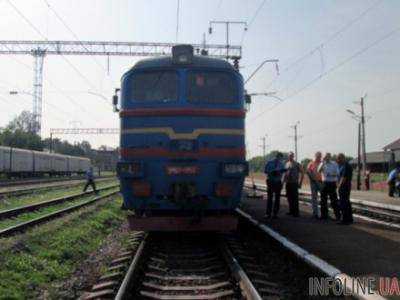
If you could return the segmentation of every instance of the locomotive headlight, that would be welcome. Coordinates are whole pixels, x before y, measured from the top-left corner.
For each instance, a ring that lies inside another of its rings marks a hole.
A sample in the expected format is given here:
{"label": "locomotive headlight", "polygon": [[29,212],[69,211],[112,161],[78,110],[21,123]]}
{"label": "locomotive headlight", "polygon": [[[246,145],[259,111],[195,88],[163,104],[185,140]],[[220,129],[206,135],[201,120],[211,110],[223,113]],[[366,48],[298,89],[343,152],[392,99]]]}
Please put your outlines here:
{"label": "locomotive headlight", "polygon": [[247,175],[248,171],[248,167],[247,163],[226,163],[224,164],[223,165],[223,175],[228,176],[242,176]]}
{"label": "locomotive headlight", "polygon": [[172,55],[173,63],[176,64],[191,64],[193,59],[193,46],[189,45],[177,45],[172,48]]}

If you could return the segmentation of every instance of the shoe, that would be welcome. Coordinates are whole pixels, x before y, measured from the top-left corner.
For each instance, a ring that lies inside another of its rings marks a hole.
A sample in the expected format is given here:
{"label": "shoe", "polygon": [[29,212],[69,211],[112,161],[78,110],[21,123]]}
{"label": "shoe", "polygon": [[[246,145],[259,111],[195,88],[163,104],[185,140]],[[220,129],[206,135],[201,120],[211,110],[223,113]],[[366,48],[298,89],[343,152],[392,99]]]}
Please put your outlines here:
{"label": "shoe", "polygon": [[270,219],[271,217],[271,215],[269,214],[265,214],[264,217],[264,219]]}
{"label": "shoe", "polygon": [[328,221],[328,217],[320,217],[319,220],[324,221]]}
{"label": "shoe", "polygon": [[311,219],[320,220],[320,217],[316,215],[312,215],[311,218]]}

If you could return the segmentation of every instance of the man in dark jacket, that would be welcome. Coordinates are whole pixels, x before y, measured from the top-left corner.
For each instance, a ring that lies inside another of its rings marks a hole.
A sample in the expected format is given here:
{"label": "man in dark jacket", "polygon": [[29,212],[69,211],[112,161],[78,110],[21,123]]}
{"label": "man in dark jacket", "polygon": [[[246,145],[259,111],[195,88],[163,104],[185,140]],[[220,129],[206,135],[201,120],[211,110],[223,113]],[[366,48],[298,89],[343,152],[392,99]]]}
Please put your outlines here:
{"label": "man in dark jacket", "polygon": [[389,193],[390,198],[395,196],[396,188],[400,196],[399,190],[396,185],[398,183],[400,175],[400,163],[396,163],[396,168],[392,170],[389,174],[387,181],[388,185]]}
{"label": "man in dark jacket", "polygon": [[271,218],[271,212],[273,213],[272,217],[277,218],[280,206],[280,196],[282,188],[282,177],[285,171],[284,163],[281,160],[283,156],[282,154],[278,152],[273,160],[271,160],[266,163],[264,172],[267,176],[267,197],[266,218]]}
{"label": "man in dark jacket", "polygon": [[83,192],[87,192],[86,191],[89,186],[90,185],[95,193],[98,194],[98,190],[97,192],[96,187],[94,180],[94,176],[93,169],[91,166],[88,171],[86,173],[86,181],[87,179],[85,186],[83,190]]}
{"label": "man in dark jacket", "polygon": [[341,210],[342,215],[342,219],[338,224],[348,225],[353,223],[352,209],[351,205],[350,196],[351,190],[352,176],[353,170],[350,164],[346,161],[344,153],[340,153],[337,158],[337,160],[339,167],[339,184],[338,188],[339,196],[339,206]]}

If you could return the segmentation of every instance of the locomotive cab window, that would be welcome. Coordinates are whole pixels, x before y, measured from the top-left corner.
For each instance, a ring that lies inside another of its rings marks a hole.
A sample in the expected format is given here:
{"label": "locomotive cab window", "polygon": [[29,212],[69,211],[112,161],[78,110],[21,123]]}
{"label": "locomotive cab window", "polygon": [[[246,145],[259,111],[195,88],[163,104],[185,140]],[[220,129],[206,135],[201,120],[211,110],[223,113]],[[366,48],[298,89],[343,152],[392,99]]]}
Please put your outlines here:
{"label": "locomotive cab window", "polygon": [[129,93],[129,99],[136,102],[147,102],[156,101],[165,102],[178,101],[178,74],[174,71],[166,71],[153,71],[149,72],[137,73],[130,78],[130,83],[127,85],[131,87],[131,91]]}
{"label": "locomotive cab window", "polygon": [[238,93],[237,84],[235,78],[232,74],[225,72],[217,72],[195,71],[188,73],[187,82],[187,98],[189,102],[196,103],[204,103],[227,104],[235,103],[238,99]]}

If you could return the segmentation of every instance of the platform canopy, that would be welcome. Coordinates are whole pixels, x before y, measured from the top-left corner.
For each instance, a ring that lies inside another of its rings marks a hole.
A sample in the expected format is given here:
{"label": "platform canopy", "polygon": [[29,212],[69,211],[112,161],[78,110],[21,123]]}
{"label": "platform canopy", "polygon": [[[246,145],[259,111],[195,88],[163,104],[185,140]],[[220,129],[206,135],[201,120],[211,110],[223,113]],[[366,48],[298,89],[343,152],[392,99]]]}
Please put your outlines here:
{"label": "platform canopy", "polygon": [[383,148],[384,151],[389,151],[400,150],[400,138],[398,139],[393,142],[389,144],[384,147]]}

